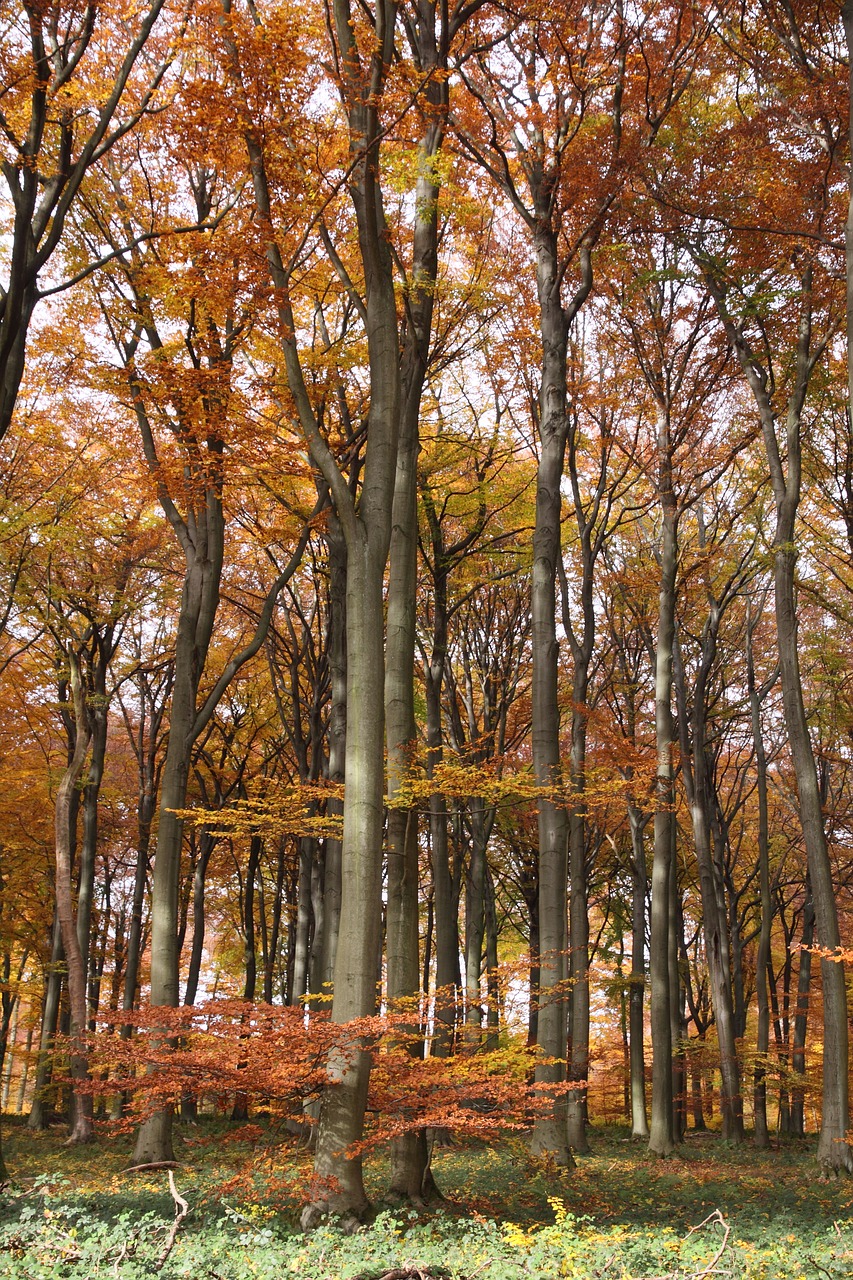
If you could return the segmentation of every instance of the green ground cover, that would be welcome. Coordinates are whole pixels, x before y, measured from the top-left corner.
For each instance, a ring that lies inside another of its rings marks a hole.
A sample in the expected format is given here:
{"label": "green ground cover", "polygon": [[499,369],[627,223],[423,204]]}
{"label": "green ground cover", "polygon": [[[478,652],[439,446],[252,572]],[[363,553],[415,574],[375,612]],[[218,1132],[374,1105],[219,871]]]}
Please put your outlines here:
{"label": "green ground cover", "polygon": [[[200,1280],[419,1280],[548,1280],[552,1278],[624,1280],[704,1280],[720,1276],[746,1280],[848,1280],[853,1274],[853,1181],[820,1182],[808,1140],[764,1153],[728,1147],[713,1135],[691,1137],[672,1161],[654,1162],[619,1129],[593,1129],[592,1152],[569,1177],[529,1159],[521,1140],[493,1146],[468,1144],[435,1151],[433,1165],[448,1202],[437,1212],[381,1211],[370,1225],[347,1237],[326,1226],[306,1237],[295,1226],[311,1163],[291,1139],[256,1125],[233,1131],[220,1122],[180,1127],[175,1187],[189,1209],[177,1232],[167,1173],[127,1174],[127,1141],[104,1137],[91,1147],[65,1148],[62,1128],[37,1135],[6,1121],[4,1143],[13,1181],[0,1198],[0,1276],[9,1280],[134,1280],[154,1276]],[[384,1172],[381,1159],[371,1163],[370,1193],[381,1196]]]}

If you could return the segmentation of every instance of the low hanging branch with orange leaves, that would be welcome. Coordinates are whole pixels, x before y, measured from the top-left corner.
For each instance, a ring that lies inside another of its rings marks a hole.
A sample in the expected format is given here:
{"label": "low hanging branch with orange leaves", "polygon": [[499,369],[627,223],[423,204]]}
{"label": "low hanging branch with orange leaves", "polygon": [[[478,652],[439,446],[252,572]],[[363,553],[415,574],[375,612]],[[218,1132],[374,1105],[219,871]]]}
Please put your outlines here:
{"label": "low hanging branch with orange leaves", "polygon": [[[92,1091],[102,1095],[129,1092],[133,1104],[117,1125],[129,1130],[143,1118],[188,1096],[209,1098],[217,1108],[226,1109],[238,1093],[281,1118],[310,1122],[303,1106],[329,1083],[327,1064],[332,1050],[337,1060],[367,1050],[373,1056],[369,1102],[372,1124],[352,1156],[404,1133],[433,1126],[486,1139],[529,1125],[537,1110],[550,1103],[539,1086],[534,1094],[528,1088],[536,1055],[520,1039],[493,1051],[471,1046],[452,1058],[411,1057],[405,1040],[412,1034],[413,1011],[404,1009],[343,1024],[333,1023],[326,1012],[307,1015],[306,1010],[219,998],[193,1007],[142,1009],[126,1016],[137,1032],[131,1040],[121,1037],[119,1025],[94,1036],[91,1043]],[[565,1085],[554,1085],[551,1092],[565,1090]]]}

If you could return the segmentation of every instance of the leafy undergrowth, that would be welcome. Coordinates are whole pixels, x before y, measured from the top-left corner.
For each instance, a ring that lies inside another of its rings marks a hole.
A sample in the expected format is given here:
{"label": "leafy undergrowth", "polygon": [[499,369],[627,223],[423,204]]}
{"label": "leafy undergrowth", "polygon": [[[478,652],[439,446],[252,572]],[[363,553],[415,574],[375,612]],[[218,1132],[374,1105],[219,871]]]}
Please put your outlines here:
{"label": "leafy undergrowth", "polygon": [[[127,1174],[127,1144],[105,1137],[89,1148],[66,1148],[61,1128],[37,1135],[5,1122],[5,1149],[13,1180],[0,1202],[0,1276],[13,1280],[135,1280],[191,1276],[198,1280],[380,1280],[431,1280],[551,1280],[560,1277],[612,1280],[697,1280],[720,1276],[746,1280],[847,1280],[853,1272],[853,1181],[822,1182],[817,1179],[812,1143],[799,1143],[766,1153],[727,1147],[713,1136],[691,1137],[673,1160],[656,1163],[617,1129],[592,1130],[592,1151],[570,1176],[529,1158],[522,1141],[454,1146],[434,1151],[434,1173],[448,1201],[437,1212],[382,1211],[370,1225],[347,1237],[328,1225],[306,1237],[295,1227],[311,1161],[291,1139],[257,1124],[234,1131],[221,1122],[179,1128],[175,1187],[189,1209],[175,1231],[176,1206],[165,1173]],[[386,1170],[380,1159],[369,1168],[369,1192],[379,1200]]]}

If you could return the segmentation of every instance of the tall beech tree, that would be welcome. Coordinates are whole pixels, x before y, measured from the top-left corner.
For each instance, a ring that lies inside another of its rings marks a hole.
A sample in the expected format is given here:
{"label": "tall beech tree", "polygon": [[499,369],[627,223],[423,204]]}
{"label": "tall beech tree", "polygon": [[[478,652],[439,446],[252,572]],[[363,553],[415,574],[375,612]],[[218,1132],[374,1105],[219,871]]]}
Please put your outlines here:
{"label": "tall beech tree", "polygon": [[[262,605],[252,638],[233,654],[207,690],[202,684],[218,611],[225,551],[224,462],[226,443],[239,420],[232,384],[235,358],[249,321],[239,304],[240,271],[232,262],[223,274],[203,279],[198,270],[203,253],[212,249],[209,241],[195,245],[191,267],[188,256],[173,257],[171,274],[157,251],[138,242],[126,257],[119,258],[100,289],[101,310],[122,368],[114,380],[116,390],[124,382],[128,410],[137,421],[142,451],[156,496],[184,558],[184,572],[176,629],[174,671],[169,708],[169,734],[162,776],[151,898],[151,953],[150,998],[152,1005],[176,1007],[179,1001],[179,883],[183,825],[193,748],[237,671],[258,652],[264,642],[278,595],[297,567],[309,532],[305,523],[292,556],[277,576]],[[145,207],[131,177],[128,191],[114,169],[108,189],[90,194],[83,234],[91,236],[91,227],[112,243],[134,238]],[[138,1132],[134,1156],[137,1164],[171,1159],[171,1112],[165,1109],[148,1117]],[[221,197],[211,171],[189,159],[185,165],[186,193],[201,223]],[[146,187],[151,216],[157,219],[158,194],[151,183]],[[182,274],[186,291],[172,292],[177,275]],[[179,348],[172,339],[175,326],[181,335]]]}
{"label": "tall beech tree", "polygon": [[[403,281],[405,304],[401,327],[401,366],[400,415],[389,562],[385,695],[389,800],[388,829],[387,988],[389,1000],[412,999],[420,989],[417,812],[392,803],[411,764],[416,740],[414,672],[416,642],[417,518],[417,461],[422,398],[429,368],[438,270],[440,171],[449,107],[449,50],[463,23],[480,8],[483,0],[461,1],[448,10],[430,0],[419,0],[401,7],[401,24],[408,42],[413,70],[424,84],[415,101],[421,119],[410,262]],[[407,1134],[393,1143],[390,1194],[419,1201],[433,1190],[425,1132]],[[405,256],[398,250],[395,258],[402,265]]]}
{"label": "tall beech tree", "polygon": [[[828,951],[821,959],[824,1015],[823,1102],[818,1162],[827,1169],[853,1171],[853,1153],[844,1140],[848,1124],[848,1047],[847,1002],[843,963],[831,955],[840,949],[838,914],[814,757],[804,705],[797,640],[798,624],[795,581],[796,549],[795,535],[802,480],[802,430],[809,380],[833,332],[832,310],[822,332],[813,337],[815,267],[807,260],[802,269],[796,301],[797,333],[789,385],[777,388],[774,355],[762,333],[759,346],[749,333],[749,318],[733,311],[730,285],[713,262],[701,257],[702,266],[724,328],[736,354],[755,401],[762,430],[776,509],[774,537],[774,594],[785,722],[796,776],[800,815],[807,851],[819,942]],[[781,392],[785,425],[780,425],[776,399]]]}
{"label": "tall beech tree", "polygon": [[[648,388],[647,427],[658,504],[661,535],[655,553],[660,575],[657,625],[654,640],[657,774],[650,957],[652,992],[653,1085],[650,1149],[658,1155],[668,1155],[677,1136],[672,1127],[673,1012],[679,996],[670,976],[671,903],[675,833],[675,751],[678,730],[673,715],[673,663],[677,646],[676,618],[680,523],[685,511],[726,467],[731,446],[714,446],[713,396],[725,369],[727,351],[714,340],[710,294],[696,296],[684,264],[690,261],[664,241],[647,245],[647,256],[636,259],[625,285],[620,311],[636,362]],[[727,949],[720,944],[726,921],[719,920],[711,870],[709,818],[704,808],[704,783],[701,810],[694,813],[708,963],[716,972],[715,999],[729,1108],[735,1108],[739,1099],[730,982],[725,972]],[[697,442],[705,437],[706,451],[697,457]],[[690,804],[698,798],[690,776]]]}
{"label": "tall beech tree", "polygon": [[[622,6],[579,3],[541,19],[537,7],[520,11],[517,26],[502,40],[499,57],[476,51],[464,68],[465,82],[482,112],[479,129],[465,132],[464,143],[498,183],[528,231],[535,263],[541,350],[539,397],[535,415],[539,449],[532,599],[533,637],[533,761],[538,785],[559,792],[561,785],[559,704],[557,695],[556,576],[560,551],[561,487],[568,430],[567,352],[570,330],[593,285],[592,254],[641,150],[649,145],[688,82],[703,26],[676,3],[653,33],[628,19]],[[544,797],[540,802],[539,928],[541,953],[538,1034],[544,1058],[537,1069],[537,1080],[554,1083],[563,1075],[566,1018],[563,994],[567,943],[566,900],[568,820],[563,807]],[[568,1110],[556,1100],[552,1117],[538,1116],[532,1146],[568,1164],[569,1145],[586,1150],[584,1092],[588,1032],[580,1031],[577,1059],[571,1068],[580,1086],[571,1093]],[[581,874],[574,914],[582,933],[585,912]],[[576,1000],[579,1022],[589,1017],[581,983]],[[585,854],[577,847],[573,862],[577,874]],[[583,827],[576,822],[574,835],[580,841]]]}
{"label": "tall beech tree", "polygon": [[[332,63],[347,129],[346,183],[355,216],[357,253],[364,291],[360,295],[335,247],[330,255],[355,305],[366,336],[369,395],[361,490],[354,496],[324,434],[302,361],[293,292],[293,274],[297,263],[283,239],[272,194],[276,178],[250,107],[251,47],[240,45],[230,1],[223,4],[225,47],[241,113],[240,120],[276,305],[287,386],[313,461],[327,483],[347,547],[347,680],[346,797],[343,817],[341,914],[334,972],[333,1021],[350,1022],[375,1010],[382,864],[384,775],[384,662],[383,585],[389,547],[401,400],[399,338],[393,267],[379,171],[385,90],[394,50],[398,6],[383,0],[357,16],[346,0],[334,0],[328,34]],[[322,1099],[315,1164],[319,1190],[303,1216],[307,1224],[328,1209],[358,1219],[367,1209],[360,1157],[348,1158],[347,1149],[361,1138],[370,1068],[369,1054],[357,1048],[354,1054],[333,1053],[329,1063],[330,1080]]]}

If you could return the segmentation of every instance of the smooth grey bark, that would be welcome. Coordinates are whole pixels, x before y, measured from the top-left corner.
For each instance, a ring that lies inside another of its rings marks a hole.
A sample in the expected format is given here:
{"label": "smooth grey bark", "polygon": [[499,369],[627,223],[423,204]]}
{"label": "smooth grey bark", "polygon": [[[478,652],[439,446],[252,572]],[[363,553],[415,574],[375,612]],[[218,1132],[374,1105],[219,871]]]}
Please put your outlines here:
{"label": "smooth grey bark", "polygon": [[[543,351],[540,397],[540,453],[537,478],[531,593],[532,647],[532,719],[531,738],[535,781],[549,793],[558,794],[562,787],[558,686],[558,643],[556,635],[556,572],[560,553],[561,497],[560,490],[568,426],[566,412],[566,366],[568,327],[560,296],[556,236],[548,230],[536,247],[537,272]],[[565,995],[567,927],[567,880],[568,828],[564,806],[544,796],[538,801],[539,867],[539,985],[537,1003],[537,1043],[544,1060],[536,1062],[534,1087],[541,1084],[543,1098],[547,1097],[547,1086],[561,1084],[566,1074],[566,1024]],[[559,1165],[573,1165],[566,1130],[566,1102],[558,1094],[547,1109],[539,1105],[531,1139],[531,1151],[549,1155]]]}
{"label": "smooth grey bark", "polygon": [[293,972],[291,1003],[297,1006],[303,1002],[307,993],[311,951],[312,908],[311,903],[311,885],[314,842],[310,837],[300,837],[298,842],[299,854],[299,867],[297,887]]}
{"label": "smooth grey bark", "polygon": [[27,1029],[23,1058],[14,1111],[17,1116],[23,1113],[29,1074],[30,1060],[34,1030],[31,1024]]}
{"label": "smooth grey bark", "polygon": [[646,965],[645,961],[647,874],[644,841],[645,822],[634,804],[629,803],[628,814],[631,834],[632,924],[632,947],[630,981],[629,1016],[630,1087],[632,1139],[647,1140],[649,1135],[645,1073],[644,1024]]}
{"label": "smooth grey bark", "polygon": [[485,1046],[487,1050],[496,1050],[499,1046],[499,1033],[501,1017],[500,994],[498,975],[498,925],[494,879],[487,861],[485,877],[485,963],[487,998],[486,1019],[486,1035]]}
{"label": "smooth grey bark", "polygon": [[208,863],[218,840],[208,831],[203,829],[199,834],[198,845],[193,872],[192,897],[192,930],[190,952],[184,996],[184,1006],[191,1006],[195,1004],[201,972],[201,966],[206,928],[205,903],[205,892]]}
{"label": "smooth grey bark", "polygon": [[[136,866],[133,870],[133,892],[127,942],[127,961],[122,998],[122,1010],[128,1015],[136,1003],[142,951],[142,920],[151,849],[151,831],[158,804],[161,769],[163,765],[163,724],[168,705],[174,674],[173,662],[168,662],[156,677],[142,668],[134,680],[138,693],[137,725],[133,731],[133,719],[122,703],[122,712],[137,761],[136,841]],[[121,1039],[131,1038],[132,1026],[127,1020],[122,1026]]]}
{"label": "smooth grey bark", "polygon": [[[630,833],[631,917],[632,944],[628,1016],[630,1071],[630,1109],[633,1140],[647,1140],[649,1136],[645,1060],[646,934],[648,910],[648,874],[644,833],[652,815],[641,810],[634,788],[635,769],[629,764],[619,770],[626,784],[626,807]],[[622,707],[619,717],[625,741],[631,749],[636,750],[638,709],[642,694],[642,671],[650,643],[636,626],[628,623],[612,609],[609,617],[611,640],[615,653],[619,676],[615,689],[620,690]]]}
{"label": "smooth grey bark", "polygon": [[[251,838],[242,898],[242,918],[244,942],[244,978],[243,1001],[254,1002],[257,980],[256,933],[255,922],[256,881],[264,845],[263,837],[256,833]],[[244,1123],[249,1117],[249,1098],[243,1090],[236,1094],[230,1120]],[[239,1066],[245,1069],[245,1058]],[[245,1032],[240,1039],[246,1041]]]}
{"label": "smooth grey bark", "polygon": [[[310,892],[313,923],[309,971],[309,991],[312,995],[323,990],[323,956],[325,949],[324,939],[325,925],[324,881],[324,851],[320,841],[315,839],[312,859]],[[322,1004],[318,996],[315,1001],[315,1008]]]}
{"label": "smooth grey bark", "polygon": [[[161,502],[181,544],[186,563],[176,637],[174,679],[169,714],[169,738],[162,775],[159,820],[151,892],[150,998],[152,1006],[178,1007],[179,999],[178,949],[178,894],[183,824],[177,813],[186,807],[187,786],[193,745],[197,736],[197,699],[218,606],[224,547],[224,520],[221,489],[221,443],[215,443],[210,453],[204,505],[199,504],[190,519],[182,518],[168,493],[160,492]],[[131,1161],[136,1164],[156,1163],[173,1159],[170,1110],[164,1108],[144,1121],[138,1131]],[[156,450],[139,388],[136,407],[150,465],[156,474]]]}
{"label": "smooth grey bark", "polygon": [[704,942],[720,1057],[722,1133],[727,1140],[738,1143],[744,1140],[743,1107],[735,1032],[732,983],[726,939],[727,921],[719,903],[712,859],[709,791],[712,784],[707,767],[706,722],[710,676],[716,655],[719,629],[726,602],[717,600],[708,585],[708,612],[703,628],[700,653],[693,679],[691,707],[687,702],[686,676],[677,640],[674,663],[681,748],[681,772],[692,820],[693,840],[698,868]]}
{"label": "smooth grey bark", "polygon": [[[455,18],[443,12],[439,28],[437,6],[421,0],[415,5],[416,21],[404,23],[418,73],[425,78],[423,132],[419,141],[411,272],[406,287],[402,337],[400,433],[398,439],[388,577],[388,632],[386,654],[386,721],[388,745],[388,797],[393,801],[410,766],[416,739],[414,680],[415,662],[415,600],[418,577],[418,466],[420,409],[428,368],[438,270],[439,188],[437,160],[442,151],[448,104],[447,51],[456,29]],[[418,814],[415,808],[402,809],[392,805],[388,818],[387,984],[389,1001],[415,997],[419,990]],[[392,1141],[391,1197],[419,1202],[436,1192],[424,1134],[412,1132]],[[424,1045],[412,1043],[411,1052],[424,1053]]]}
{"label": "smooth grey bark", "polygon": [[[569,306],[562,304],[562,279],[557,234],[552,224],[551,192],[544,173],[532,173],[530,183],[535,213],[533,232],[541,346],[538,435],[540,443],[537,477],[531,584],[532,683],[531,738],[535,781],[546,793],[538,801],[540,982],[538,1002],[537,1041],[544,1059],[536,1064],[534,1087],[558,1084],[566,1077],[565,982],[566,977],[568,824],[564,807],[547,796],[562,790],[558,670],[559,647],[556,632],[556,575],[561,553],[561,487],[569,425],[567,399],[567,358],[569,330],[592,287],[591,255],[586,245],[581,252],[582,281]],[[557,1095],[549,1108],[538,1110],[530,1145],[534,1153],[548,1153],[559,1165],[572,1165],[569,1147],[571,1136],[584,1148],[583,1123],[567,1133],[567,1106]],[[579,940],[578,967],[583,968],[584,951],[582,936]],[[585,914],[574,921],[581,934],[586,927]],[[575,905],[583,894],[579,886]]]}
{"label": "smooth grey bark", "polygon": [[286,865],[285,850],[285,837],[281,836],[276,839],[276,869],[271,919],[267,936],[267,944],[263,959],[263,1000],[270,1005],[273,1001],[274,984],[279,955],[281,920]]}
{"label": "smooth grey bark", "polygon": [[[815,914],[810,888],[807,884],[807,895],[803,910],[803,923],[800,949],[796,999],[793,1024],[793,1038],[791,1048],[791,1067],[793,1072],[804,1077],[806,1061],[806,1044],[812,968],[812,948],[814,940]],[[789,1132],[796,1136],[805,1136],[805,1091],[802,1085],[795,1082],[791,1088]]]}
{"label": "smooth grey bark", "polygon": [[486,826],[484,800],[474,797],[468,803],[468,821],[470,836],[466,882],[465,937],[465,1037],[473,1046],[480,1043],[483,1009],[481,986],[483,951],[485,932]]}
{"label": "smooth grey bark", "polygon": [[679,994],[672,989],[668,953],[674,811],[672,672],[675,614],[675,587],[677,567],[677,511],[673,487],[668,417],[661,412],[658,429],[658,484],[662,513],[659,602],[655,660],[656,799],[652,877],[651,929],[649,968],[651,983],[651,1032],[653,1052],[651,1121],[649,1151],[663,1157],[672,1153],[676,1139],[673,1122],[673,1041],[670,1011]]}
{"label": "smooth grey bark", "polygon": [[[399,340],[391,258],[381,190],[378,184],[381,131],[379,116],[386,74],[393,54],[397,7],[388,0],[377,0],[374,12],[376,40],[368,54],[360,53],[348,0],[335,0],[330,25],[349,130],[351,161],[349,181],[365,283],[357,308],[366,331],[370,394],[362,486],[356,501],[321,433],[300,363],[287,267],[272,233],[267,246],[267,260],[276,295],[286,376],[312,458],[328,485],[347,545],[347,695],[346,792],[341,859],[341,917],[334,971],[333,1022],[345,1024],[373,1013],[376,999],[376,965],[380,924],[384,791],[384,575],[388,554],[400,408]],[[360,1157],[347,1158],[348,1148],[362,1136],[370,1066],[369,1054],[356,1036],[329,1057],[330,1082],[322,1099],[315,1164],[319,1190],[304,1216],[307,1224],[328,1210],[352,1220],[367,1210]],[[268,227],[274,226],[263,145],[247,103],[242,124],[258,211]],[[226,35],[232,80],[241,88],[240,54],[237,45]]]}
{"label": "smooth grey bark", "polygon": [[686,1047],[686,1021],[685,1012],[686,996],[682,962],[685,952],[682,902],[678,871],[678,855],[677,824],[673,821],[671,830],[672,838],[670,873],[668,948],[668,961],[671,998],[670,1007],[671,1040],[674,1047],[672,1064],[673,1090],[673,1131],[676,1142],[682,1142],[686,1129],[687,1103],[686,1095],[687,1077]]}
{"label": "smooth grey bark", "polygon": [[52,935],[50,962],[45,977],[45,993],[43,1003],[37,1063],[32,1102],[27,1124],[28,1128],[36,1130],[45,1128],[47,1123],[46,1092],[51,1070],[53,1038],[56,1032],[62,985],[61,967],[63,959],[62,937],[58,914],[55,914]]}
{"label": "smooth grey bark", "polygon": [[[135,728],[133,717],[122,702],[121,708],[137,763],[137,842],[121,1009],[127,1015],[133,1010],[137,1000],[142,952],[145,895],[148,879],[153,821],[156,813],[163,758],[163,724],[171,691],[173,676],[173,663],[169,661],[155,674],[141,666],[134,679],[138,697]],[[112,1108],[114,1119],[121,1115],[126,1102],[124,1095],[116,1095]],[[120,1033],[121,1039],[128,1040],[134,1031],[130,1019],[122,1022]],[[141,661],[141,643],[137,640],[136,658]]]}
{"label": "smooth grey bark", "polygon": [[750,605],[747,616],[746,633],[747,684],[755,755],[758,799],[758,844],[760,927],[756,964],[756,989],[758,1012],[753,1097],[754,1125],[754,1141],[757,1148],[766,1149],[770,1141],[767,1113],[767,1063],[770,1045],[769,972],[773,910],[770,877],[767,764],[761,720],[761,695],[769,690],[769,682],[759,689],[756,682],[753,641],[754,634],[761,612],[754,613]]}
{"label": "smooth grey bark", "polygon": [[[450,616],[448,585],[450,575],[482,533],[486,522],[486,506],[481,493],[477,515],[472,529],[449,545],[427,476],[421,472],[418,480],[429,539],[423,550],[432,581],[432,624],[429,651],[422,650],[426,705],[427,777],[432,778],[443,757],[442,701],[448,652],[448,635]],[[451,867],[449,839],[449,816],[446,798],[438,792],[431,794],[429,802],[429,827],[435,927],[435,1032],[430,1052],[437,1056],[447,1056],[455,1046],[457,993],[461,987],[459,921],[459,880]]]}
{"label": "smooth grey bark", "polygon": [[735,351],[758,410],[775,505],[776,523],[773,540],[775,608],[784,716],[797,786],[799,812],[805,841],[819,943],[826,953],[820,958],[823,987],[823,1042],[822,1119],[816,1159],[827,1173],[853,1172],[853,1152],[845,1140],[849,1124],[847,996],[843,962],[831,956],[840,949],[840,929],[814,756],[805,709],[799,663],[795,576],[797,555],[795,534],[802,484],[802,416],[811,375],[830,339],[830,332],[815,342],[812,331],[812,268],[807,263],[800,276],[798,331],[792,355],[791,385],[787,401],[784,426],[778,424],[768,372],[746,336],[743,325],[735,324],[727,306],[725,286],[714,275],[712,264],[699,261],[725,331]]}
{"label": "smooth grey bark", "polygon": [[[108,717],[112,696],[107,687],[109,669],[119,643],[121,631],[117,617],[127,591],[131,569],[131,561],[128,555],[116,581],[110,613],[111,620],[104,625],[91,619],[84,696],[90,735],[90,755],[82,792],[82,837],[80,842],[77,884],[76,929],[85,980],[90,996],[95,996],[99,989],[99,977],[91,972],[90,957],[91,930],[98,840],[98,819],[100,792],[104,774],[108,727]],[[90,999],[90,1016],[93,1031],[96,1011],[95,1000]]]}
{"label": "smooth grey bark", "polygon": [[[388,577],[385,706],[388,759],[388,894],[386,912],[387,989],[389,1001],[414,1000],[420,988],[417,807],[401,807],[394,802],[412,765],[417,733],[414,702],[414,669],[416,645],[417,523],[417,466],[420,410],[429,361],[438,266],[439,189],[437,160],[442,150],[448,102],[447,47],[453,33],[444,14],[444,31],[437,28],[438,7],[423,1],[416,5],[417,21],[404,23],[416,68],[426,80],[423,133],[419,141],[411,272],[406,284],[401,367],[401,409],[393,505]],[[421,1203],[435,1192],[425,1135],[416,1131],[393,1140],[389,1196]],[[425,1045],[412,1038],[417,1026],[407,1028],[411,1053],[421,1057]]]}
{"label": "smooth grey bark", "polygon": [[[201,972],[206,925],[205,900],[206,879],[209,861],[217,841],[208,830],[202,830],[199,835],[197,848],[195,852],[195,864],[192,870],[192,900],[191,905],[192,927],[189,960],[183,1002],[185,1007],[193,1006],[196,1000]],[[195,1121],[197,1114],[197,1096],[188,1090],[182,1094],[180,1107],[182,1120]]]}
{"label": "smooth grey bark", "polygon": [[568,467],[580,570],[579,597],[579,618],[573,619],[567,579],[561,556],[556,566],[561,586],[563,627],[571,650],[573,674],[569,780],[572,798],[569,814],[569,933],[570,1023],[572,1030],[567,1076],[581,1085],[567,1095],[567,1136],[570,1147],[577,1152],[588,1152],[586,1120],[590,1041],[589,920],[585,790],[590,671],[596,637],[596,610],[594,591],[596,565],[609,531],[609,520],[614,492],[623,477],[609,470],[611,436],[603,429],[596,477],[589,493],[582,492],[581,457],[591,451],[575,412],[569,412],[568,417]]}
{"label": "smooth grey bark", "polygon": [[82,775],[91,738],[91,731],[77,654],[69,643],[66,653],[75,724],[73,750],[57,790],[55,802],[56,908],[65,956],[70,1010],[70,1067],[73,1093],[72,1118],[69,1142],[86,1143],[94,1138],[92,1095],[84,1090],[89,1078],[85,1039],[88,1028],[88,1010],[85,960],[79,943],[72,888],[72,798]]}
{"label": "smooth grey bark", "polygon": [[[342,784],[345,778],[347,711],[346,565],[347,559],[346,543],[337,516],[331,511],[327,527],[327,539],[329,555],[329,622],[327,642],[330,682],[330,700],[328,735],[328,776],[331,784]],[[341,841],[329,838],[325,845],[324,872],[324,920],[321,986],[332,986],[341,912]],[[342,802],[329,800],[329,813],[342,817]]]}

